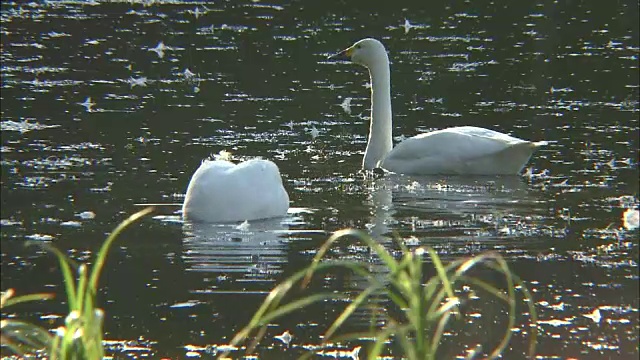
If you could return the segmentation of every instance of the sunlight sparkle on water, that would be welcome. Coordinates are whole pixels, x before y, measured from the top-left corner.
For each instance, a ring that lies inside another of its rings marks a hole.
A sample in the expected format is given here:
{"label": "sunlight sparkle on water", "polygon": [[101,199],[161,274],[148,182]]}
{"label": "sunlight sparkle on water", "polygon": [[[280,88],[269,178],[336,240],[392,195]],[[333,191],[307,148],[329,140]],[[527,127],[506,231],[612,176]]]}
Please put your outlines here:
{"label": "sunlight sparkle on water", "polygon": [[575,318],[574,317],[570,317],[570,318],[561,319],[541,320],[538,321],[538,324],[546,325],[550,325],[555,327],[572,325],[571,324],[572,322]]}
{"label": "sunlight sparkle on water", "polygon": [[639,227],[640,219],[640,213],[638,209],[627,209],[623,214],[623,227],[628,230],[631,230],[636,229]]}
{"label": "sunlight sparkle on water", "polygon": [[26,119],[22,121],[16,121],[8,120],[0,122],[0,131],[16,131],[21,133],[25,133],[34,130],[39,130],[51,128],[56,128],[61,126],[59,125],[49,125],[41,124],[33,119]]}

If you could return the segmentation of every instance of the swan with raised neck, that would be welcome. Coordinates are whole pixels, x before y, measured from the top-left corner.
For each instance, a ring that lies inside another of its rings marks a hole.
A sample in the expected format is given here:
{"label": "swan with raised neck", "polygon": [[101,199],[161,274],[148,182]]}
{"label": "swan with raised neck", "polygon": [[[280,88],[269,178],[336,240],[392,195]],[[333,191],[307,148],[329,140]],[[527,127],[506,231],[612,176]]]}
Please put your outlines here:
{"label": "swan with raised neck", "polygon": [[362,165],[365,171],[380,167],[392,172],[408,174],[460,174],[475,175],[518,174],[526,164],[534,151],[547,142],[531,142],[492,130],[471,126],[454,127],[421,134],[404,140],[394,148],[392,142],[392,113],[390,87],[390,65],[386,49],[380,41],[366,37],[330,58],[347,60],[365,66],[369,72],[371,83],[371,115],[368,140]]}

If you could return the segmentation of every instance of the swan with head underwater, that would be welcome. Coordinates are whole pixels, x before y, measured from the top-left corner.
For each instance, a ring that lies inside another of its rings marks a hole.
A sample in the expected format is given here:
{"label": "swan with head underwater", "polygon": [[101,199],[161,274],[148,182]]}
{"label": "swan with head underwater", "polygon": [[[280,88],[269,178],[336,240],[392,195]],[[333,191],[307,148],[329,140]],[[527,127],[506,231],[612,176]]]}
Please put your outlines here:
{"label": "swan with head underwater", "polygon": [[205,159],[192,176],[189,183],[182,208],[183,219],[191,221],[215,223],[224,223],[272,218],[285,216],[289,208],[289,197],[284,187],[280,173],[276,164],[268,160],[257,158],[247,160],[236,164],[230,161],[230,156],[228,152],[223,151],[214,159]]}
{"label": "swan with head underwater", "polygon": [[516,175],[522,170],[535,150],[547,142],[532,142],[510,136],[506,134],[483,128],[470,126],[453,127],[422,134],[404,140],[394,148],[392,142],[392,117],[390,87],[390,67],[386,49],[380,41],[368,37],[329,58],[347,60],[365,66],[369,71],[371,82],[371,120],[368,141],[363,161],[363,169],[368,170],[379,168],[401,174],[430,175]]}

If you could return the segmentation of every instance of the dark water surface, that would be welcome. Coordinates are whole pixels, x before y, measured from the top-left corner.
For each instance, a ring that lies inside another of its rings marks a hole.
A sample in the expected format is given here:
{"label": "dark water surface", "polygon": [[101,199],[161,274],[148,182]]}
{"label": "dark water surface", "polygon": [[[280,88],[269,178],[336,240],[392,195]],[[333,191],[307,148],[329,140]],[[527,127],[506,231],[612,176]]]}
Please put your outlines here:
{"label": "dark water surface", "polygon": [[[114,357],[210,357],[245,323],[271,287],[309,262],[320,244],[332,231],[350,226],[365,229],[394,250],[393,232],[412,247],[431,245],[446,259],[497,249],[533,292],[540,318],[538,354],[541,359],[633,359],[638,357],[638,232],[621,229],[624,209],[638,208],[639,55],[638,1],[453,3],[340,1],[237,1],[202,3],[164,2],[52,2],[2,3],[2,117],[1,239],[2,289],[16,288],[19,293],[50,291],[60,295],[52,303],[16,308],[17,316],[59,326],[65,313],[61,277],[54,258],[33,247],[23,247],[26,240],[48,241],[82,262],[89,260],[111,228],[146,203],[180,204],[191,174],[205,157],[225,149],[238,157],[262,156],[278,163],[295,209],[285,220],[250,224],[246,230],[228,226],[182,224],[176,205],[161,206],[156,214],[126,232],[111,251],[103,277],[100,301],[106,312],[105,332]],[[368,35],[383,40],[391,55],[395,137],[458,125],[476,125],[551,144],[533,155],[527,176],[514,178],[396,177],[366,179],[358,172],[368,129],[369,92],[364,67],[327,61],[326,56]],[[321,336],[343,304],[338,302],[320,305],[273,324],[257,352],[264,358],[291,358],[302,354],[303,345],[321,343]],[[482,299],[467,306],[462,324],[453,324],[441,349],[443,358],[453,358],[480,344],[486,352],[502,331],[504,309],[494,301]],[[315,284],[315,288],[355,294],[367,284],[345,272]],[[345,241],[331,257],[365,259],[383,276],[385,271],[364,247]],[[520,321],[505,359],[523,358],[529,325]],[[289,348],[273,337],[287,330],[295,336]],[[369,319],[363,312],[349,326],[356,330]],[[349,351],[361,343],[336,344],[334,351]]]}

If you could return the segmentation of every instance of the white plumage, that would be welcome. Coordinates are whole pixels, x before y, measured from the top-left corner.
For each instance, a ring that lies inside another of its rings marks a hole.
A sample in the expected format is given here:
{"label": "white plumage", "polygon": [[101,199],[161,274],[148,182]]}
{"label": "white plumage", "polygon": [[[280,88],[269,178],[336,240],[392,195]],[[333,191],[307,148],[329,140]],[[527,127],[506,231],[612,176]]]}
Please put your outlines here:
{"label": "white plumage", "polygon": [[425,175],[434,174],[479,175],[515,175],[521,171],[537,147],[546,144],[545,142],[531,142],[491,130],[472,126],[454,127],[422,134],[406,139],[393,148],[392,141],[392,118],[390,88],[390,69],[387,53],[382,43],[371,38],[361,40],[333,57],[345,59],[367,67],[371,78],[371,121],[368,141],[363,161],[363,168],[369,170],[379,167],[396,173]]}
{"label": "white plumage", "polygon": [[193,175],[189,183],[182,209],[183,216],[186,220],[219,223],[263,219],[283,216],[287,213],[289,206],[289,197],[283,185],[279,170],[276,164],[270,161],[262,159],[252,159],[237,164],[224,160],[204,160],[200,166]]}

